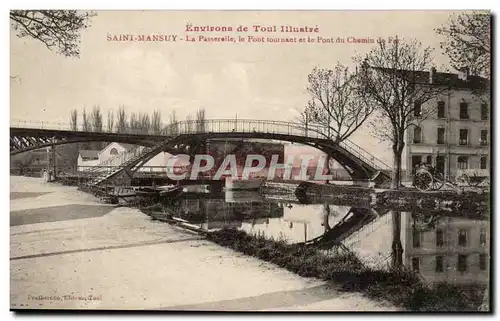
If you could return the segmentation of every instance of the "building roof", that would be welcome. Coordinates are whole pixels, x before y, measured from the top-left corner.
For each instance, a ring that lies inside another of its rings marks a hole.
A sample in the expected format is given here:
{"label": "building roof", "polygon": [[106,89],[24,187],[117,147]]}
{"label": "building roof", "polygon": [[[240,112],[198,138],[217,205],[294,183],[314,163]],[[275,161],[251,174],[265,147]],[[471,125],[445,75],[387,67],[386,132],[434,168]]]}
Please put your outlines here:
{"label": "building roof", "polygon": [[[488,88],[490,80],[479,76],[468,75],[462,78],[457,74],[452,73],[438,72],[434,69],[433,72],[432,83],[436,85],[443,86],[449,86],[453,89],[484,89]],[[401,70],[397,72],[405,77],[412,77],[415,83],[422,84],[430,84],[431,75],[431,71],[421,71]],[[382,68],[372,67],[375,69],[386,71],[393,71],[396,69],[390,68]]]}
{"label": "building roof", "polygon": [[96,160],[98,159],[98,155],[100,151],[98,150],[80,150],[79,153],[81,155],[82,159],[87,160]]}
{"label": "building roof", "polygon": [[137,145],[122,143],[118,143],[122,146],[128,151],[135,147]]}
{"label": "building roof", "polygon": [[114,145],[118,145],[122,147],[126,150],[128,151],[135,147],[136,145],[124,143],[112,142],[107,145],[101,150],[98,152],[101,153],[107,149],[111,146]]}

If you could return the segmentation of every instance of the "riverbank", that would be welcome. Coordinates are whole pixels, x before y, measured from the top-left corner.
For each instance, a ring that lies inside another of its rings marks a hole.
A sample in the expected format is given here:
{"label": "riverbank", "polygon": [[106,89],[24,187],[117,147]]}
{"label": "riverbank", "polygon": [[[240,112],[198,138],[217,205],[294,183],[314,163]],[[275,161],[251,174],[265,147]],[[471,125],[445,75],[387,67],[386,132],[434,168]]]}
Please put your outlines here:
{"label": "riverbank", "polygon": [[[245,311],[398,311],[395,306],[383,301],[371,299],[357,292],[345,293],[337,286],[316,278],[306,278],[254,257],[247,256],[206,240],[206,238],[150,218],[136,209],[103,204],[96,198],[73,187],[43,183],[41,178],[11,177],[10,232],[10,307],[14,310],[37,309],[150,310]],[[96,300],[84,300],[90,296]]]}
{"label": "riverbank", "polygon": [[466,289],[447,283],[439,283],[431,285],[423,283],[416,274],[406,269],[398,270],[384,270],[367,267],[352,253],[337,253],[332,255],[311,247],[306,247],[302,245],[290,245],[282,241],[271,240],[258,236],[249,235],[244,232],[233,229],[223,229],[207,233],[207,239],[225,247],[274,264],[304,277],[312,277],[337,284],[343,292],[359,292],[373,299],[387,301],[399,307],[413,311],[478,311],[483,302],[484,290],[481,286],[471,285]]}

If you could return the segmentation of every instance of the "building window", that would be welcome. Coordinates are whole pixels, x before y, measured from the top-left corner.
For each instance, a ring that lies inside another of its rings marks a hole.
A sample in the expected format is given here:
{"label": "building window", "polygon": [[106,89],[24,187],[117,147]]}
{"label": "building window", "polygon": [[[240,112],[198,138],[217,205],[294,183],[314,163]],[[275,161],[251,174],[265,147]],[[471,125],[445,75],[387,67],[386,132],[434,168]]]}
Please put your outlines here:
{"label": "building window", "polygon": [[487,268],[487,258],[486,254],[480,254],[479,257],[479,264],[480,270],[485,271]]}
{"label": "building window", "polygon": [[445,128],[437,128],[437,144],[444,144],[445,142]]}
{"label": "building window", "polygon": [[482,146],[486,146],[488,144],[488,140],[487,135],[488,137],[488,131],[486,130],[481,130],[480,139],[480,145]]}
{"label": "building window", "polygon": [[414,116],[416,117],[420,117],[422,113],[421,103],[417,101],[417,102],[414,103]]}
{"label": "building window", "polygon": [[439,155],[437,156],[436,157],[436,171],[444,175],[445,169],[445,156]]}
{"label": "building window", "polygon": [[457,270],[461,272],[466,272],[467,270],[467,255],[459,254],[458,257],[457,266]]}
{"label": "building window", "polygon": [[468,129],[460,129],[459,132],[459,145],[468,145]]}
{"label": "building window", "polygon": [[118,152],[116,148],[112,148],[110,151],[110,155],[117,155],[118,153]]}
{"label": "building window", "polygon": [[467,246],[467,230],[463,229],[459,229],[458,232],[458,245],[461,246]]}
{"label": "building window", "polygon": [[412,235],[413,237],[413,247],[416,248],[420,248],[421,244],[421,234],[419,230],[417,230],[414,226]]}
{"label": "building window", "polygon": [[457,165],[458,169],[468,169],[468,157],[466,156],[458,156],[457,161]]}
{"label": "building window", "polygon": [[417,126],[414,129],[414,134],[413,143],[421,143],[422,141],[422,132],[421,127]]}
{"label": "building window", "polygon": [[460,119],[469,119],[468,108],[468,103],[466,102],[461,102],[460,105]]}
{"label": "building window", "polygon": [[445,105],[444,101],[439,101],[437,107],[437,117],[440,118],[445,118]]}
{"label": "building window", "polygon": [[436,246],[440,247],[444,245],[444,231],[441,229],[437,229],[436,232]]}
{"label": "building window", "polygon": [[426,158],[426,164],[431,165],[432,165],[432,155],[427,155]]}
{"label": "building window", "polygon": [[435,271],[438,272],[442,272],[444,271],[443,256],[436,256],[436,261]]}
{"label": "building window", "polygon": [[420,164],[421,162],[421,156],[419,155],[412,155],[412,159],[411,157],[412,163],[412,174],[415,174],[416,168],[416,166]]}
{"label": "building window", "polygon": [[480,159],[480,169],[487,169],[487,156],[482,156]]}
{"label": "building window", "polygon": [[480,246],[484,247],[485,245],[486,247],[486,228],[481,228],[480,231]]}
{"label": "building window", "polygon": [[413,257],[412,260],[412,267],[413,271],[419,272],[420,270],[420,261],[418,257]]}
{"label": "building window", "polygon": [[488,107],[486,103],[482,103],[481,106],[481,119],[483,120],[487,120],[488,118]]}

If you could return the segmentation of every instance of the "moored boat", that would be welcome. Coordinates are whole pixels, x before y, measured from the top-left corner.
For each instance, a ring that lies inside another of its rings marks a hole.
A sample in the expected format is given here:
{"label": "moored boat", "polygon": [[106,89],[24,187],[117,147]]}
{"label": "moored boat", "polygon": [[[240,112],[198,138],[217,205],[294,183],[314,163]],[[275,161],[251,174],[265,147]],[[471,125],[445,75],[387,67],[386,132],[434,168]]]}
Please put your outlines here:
{"label": "moored boat", "polygon": [[184,187],[183,185],[182,191],[185,193],[193,193],[202,194],[209,193],[211,192],[210,187],[209,185],[185,185]]}
{"label": "moored boat", "polygon": [[182,194],[183,190],[182,186],[170,185],[166,185],[164,186],[160,186],[156,187],[157,191],[159,191],[160,198],[161,197],[174,197],[179,195]]}
{"label": "moored boat", "polygon": [[226,177],[225,182],[225,186],[226,190],[259,190],[262,185],[264,180],[262,179],[234,179],[230,177]]}

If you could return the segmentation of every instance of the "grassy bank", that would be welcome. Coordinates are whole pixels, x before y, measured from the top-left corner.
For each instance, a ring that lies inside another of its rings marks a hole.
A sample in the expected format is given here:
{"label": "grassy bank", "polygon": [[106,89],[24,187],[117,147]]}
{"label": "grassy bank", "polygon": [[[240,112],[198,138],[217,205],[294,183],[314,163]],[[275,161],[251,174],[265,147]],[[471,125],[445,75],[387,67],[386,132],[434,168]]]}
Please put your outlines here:
{"label": "grassy bank", "polygon": [[482,302],[484,292],[476,287],[465,289],[446,283],[442,283],[430,286],[423,283],[416,274],[406,270],[378,270],[367,267],[352,253],[340,254],[333,256],[326,255],[319,250],[301,245],[291,245],[282,240],[270,240],[260,236],[252,236],[234,229],[224,229],[207,234],[208,239],[218,244],[257,258],[270,262],[304,277],[315,277],[327,281],[331,281],[339,285],[342,290],[361,292],[369,297],[380,300],[385,300],[408,310],[421,311],[476,311]]}

